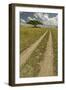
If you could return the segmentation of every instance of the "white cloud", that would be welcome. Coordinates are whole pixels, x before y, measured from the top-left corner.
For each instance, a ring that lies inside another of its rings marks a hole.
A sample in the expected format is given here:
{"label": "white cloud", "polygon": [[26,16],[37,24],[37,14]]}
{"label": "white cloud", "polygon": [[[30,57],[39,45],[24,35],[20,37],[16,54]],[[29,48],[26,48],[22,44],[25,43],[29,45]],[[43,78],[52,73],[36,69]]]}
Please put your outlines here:
{"label": "white cloud", "polygon": [[58,24],[58,16],[56,14],[56,17],[49,18],[49,23],[50,21],[51,25],[53,25],[57,26]]}
{"label": "white cloud", "polygon": [[36,18],[34,18],[28,17],[28,20],[36,20]]}
{"label": "white cloud", "polygon": [[44,18],[47,20],[49,19],[48,14],[44,14],[43,17]]}
{"label": "white cloud", "polygon": [[21,20],[21,23],[25,23],[27,22],[23,19],[19,19]]}
{"label": "white cloud", "polygon": [[28,20],[32,20],[32,18],[30,17],[28,17]]}
{"label": "white cloud", "polygon": [[34,17],[36,18],[40,18],[42,20],[46,20],[44,19],[48,20],[48,14],[38,13],[34,13]]}
{"label": "white cloud", "polygon": [[54,17],[50,18],[48,14],[38,13],[34,13],[34,17],[37,19],[38,19],[42,22],[43,22],[44,25],[50,25],[57,26],[58,22],[58,16],[56,14],[56,17]]}
{"label": "white cloud", "polygon": [[[47,25],[52,26],[57,26],[58,24],[58,15],[54,16],[56,17],[51,17],[50,19],[49,14],[41,13],[37,13],[39,12],[35,13],[34,12],[34,17],[32,18],[33,17],[28,17],[28,20],[38,20],[42,22],[43,24],[47,26]],[[26,22],[24,20],[21,21]]]}
{"label": "white cloud", "polygon": [[38,18],[42,19],[43,15],[42,13],[34,13],[34,17],[37,18]]}

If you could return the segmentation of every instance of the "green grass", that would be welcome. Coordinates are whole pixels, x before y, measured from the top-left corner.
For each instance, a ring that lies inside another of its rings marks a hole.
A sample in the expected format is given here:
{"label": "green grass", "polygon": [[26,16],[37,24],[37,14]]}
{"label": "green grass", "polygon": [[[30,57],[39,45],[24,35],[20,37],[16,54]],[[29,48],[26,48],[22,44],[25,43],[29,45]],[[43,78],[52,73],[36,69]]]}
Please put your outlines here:
{"label": "green grass", "polygon": [[34,28],[30,27],[20,26],[20,52],[21,52],[28,48],[29,47],[31,47],[29,46],[35,42],[35,41],[39,39],[39,37],[47,30],[43,28]]}
{"label": "green grass", "polygon": [[53,41],[53,45],[54,57],[54,64],[55,68],[54,66],[55,74],[56,76],[58,73],[58,30],[56,29],[51,29],[52,35],[53,39],[52,37]]}
{"label": "green grass", "polygon": [[34,43],[36,40],[40,38],[40,36],[42,36],[47,30],[48,32],[46,35],[37,47],[33,52],[25,64],[20,65],[20,77],[34,77],[38,76],[39,72],[40,72],[40,68],[41,68],[39,64],[43,59],[44,54],[46,50],[47,41],[48,41],[49,34],[50,30],[52,34],[53,47],[54,57],[54,64],[55,68],[54,66],[55,74],[56,76],[57,74],[58,66],[57,68],[58,64],[58,59],[57,61],[58,55],[58,31],[56,29],[48,28],[38,28],[24,27],[20,27],[20,50],[21,52],[25,50],[26,48],[30,47],[30,45]]}
{"label": "green grass", "polygon": [[[38,76],[38,74],[40,70],[40,65],[39,64],[42,59],[43,56],[46,48],[47,40],[48,42],[49,33],[49,31],[47,34],[43,39],[35,50],[27,61],[24,65],[22,63],[20,73],[20,77],[33,77]],[[45,29],[46,31],[48,30],[46,29]],[[40,29],[41,31],[41,28]],[[42,30],[43,30],[43,29],[42,28]],[[38,30],[38,32],[39,32],[39,31]],[[34,37],[34,39],[35,39],[35,38]]]}

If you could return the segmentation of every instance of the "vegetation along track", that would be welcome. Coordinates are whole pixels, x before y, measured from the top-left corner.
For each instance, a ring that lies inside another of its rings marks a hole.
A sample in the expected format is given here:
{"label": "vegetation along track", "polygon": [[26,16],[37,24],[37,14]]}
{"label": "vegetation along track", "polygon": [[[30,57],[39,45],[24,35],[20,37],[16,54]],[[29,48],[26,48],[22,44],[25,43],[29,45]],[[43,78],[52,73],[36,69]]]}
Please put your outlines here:
{"label": "vegetation along track", "polygon": [[32,53],[37,47],[40,43],[43,38],[44,38],[47,33],[47,30],[39,39],[28,48],[21,53],[20,56],[20,64],[24,64],[28,59]]}
{"label": "vegetation along track", "polygon": [[31,46],[31,44],[32,44],[38,40],[47,30],[46,28],[37,28],[39,27],[35,28],[31,27],[20,26],[20,53],[21,53],[25,50]]}
{"label": "vegetation along track", "polygon": [[47,43],[46,50],[43,57],[43,61],[40,62],[40,65],[41,69],[39,75],[40,76],[54,76],[55,75],[54,72],[54,55],[53,48],[52,35],[50,31],[49,36],[49,38]]}
{"label": "vegetation along track", "polygon": [[58,55],[58,33],[57,29],[54,29],[50,28],[50,30],[48,29],[45,30],[48,31],[48,32],[38,45],[35,49],[31,54],[30,56],[24,64],[21,64],[20,69],[20,77],[28,77],[43,76],[53,76],[57,75],[58,65],[58,59],[57,61]]}
{"label": "vegetation along track", "polygon": [[56,76],[58,73],[58,30],[56,29],[51,29],[52,36],[53,46],[54,58],[54,67],[55,65],[54,70]]}
{"label": "vegetation along track", "polygon": [[[21,64],[20,73],[20,77],[28,77],[37,76],[40,70],[40,65],[39,64],[41,61],[46,48],[47,40],[48,42],[49,32],[47,32],[45,36],[41,41],[34,51],[33,51],[31,55],[26,62],[27,63]],[[48,30],[47,29],[47,31],[48,31]]]}

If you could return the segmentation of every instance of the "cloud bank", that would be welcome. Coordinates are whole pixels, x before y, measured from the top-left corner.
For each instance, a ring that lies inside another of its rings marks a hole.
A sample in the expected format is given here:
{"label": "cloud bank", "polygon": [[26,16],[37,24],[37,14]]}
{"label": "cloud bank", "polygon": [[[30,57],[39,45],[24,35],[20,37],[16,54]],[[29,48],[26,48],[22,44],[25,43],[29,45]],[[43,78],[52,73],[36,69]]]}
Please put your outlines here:
{"label": "cloud bank", "polygon": [[51,26],[49,25],[53,26],[57,26],[58,24],[58,15],[57,15],[54,17],[49,17],[49,14],[41,13],[34,13],[34,17],[39,20],[45,25],[47,25]]}
{"label": "cloud bank", "polygon": [[58,26],[58,15],[56,14],[50,13],[52,14],[46,13],[35,12],[33,13],[32,11],[32,16],[30,13],[29,16],[27,12],[25,15],[27,16],[23,16],[20,20],[21,24],[26,24],[26,22],[28,22],[30,20],[37,20],[43,23],[43,26]]}

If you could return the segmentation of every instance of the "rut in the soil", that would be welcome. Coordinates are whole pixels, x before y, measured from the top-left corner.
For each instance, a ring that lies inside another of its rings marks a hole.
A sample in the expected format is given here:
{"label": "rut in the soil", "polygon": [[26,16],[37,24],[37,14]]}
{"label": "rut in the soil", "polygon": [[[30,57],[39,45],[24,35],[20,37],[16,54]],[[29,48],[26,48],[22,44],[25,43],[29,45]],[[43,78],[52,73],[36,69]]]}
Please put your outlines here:
{"label": "rut in the soil", "polygon": [[[26,63],[26,62],[32,53],[37,47],[40,43],[43,38],[44,38],[48,31],[46,31],[37,41],[28,48],[21,53],[20,56],[20,64],[22,64]],[[29,43],[29,42],[28,41],[28,43]]]}
{"label": "rut in the soil", "polygon": [[39,76],[54,76],[54,67],[53,62],[54,64],[54,60],[53,57],[54,59],[53,50],[52,37],[51,31],[49,34],[49,38],[47,44],[46,50],[44,54],[43,61],[40,62],[40,66],[41,68],[39,74]]}

